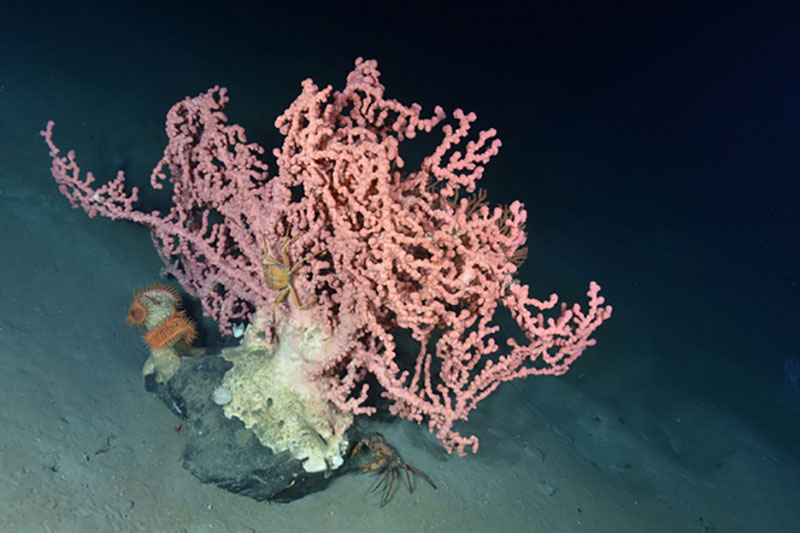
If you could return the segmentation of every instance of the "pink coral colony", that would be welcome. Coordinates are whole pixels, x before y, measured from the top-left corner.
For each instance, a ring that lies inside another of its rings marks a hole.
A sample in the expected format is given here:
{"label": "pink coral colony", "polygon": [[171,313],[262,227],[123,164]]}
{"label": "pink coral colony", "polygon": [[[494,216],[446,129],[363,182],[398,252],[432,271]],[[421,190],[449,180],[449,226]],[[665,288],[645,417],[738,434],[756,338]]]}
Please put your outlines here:
{"label": "pink coral colony", "polygon": [[[53,121],[42,133],[51,150],[52,172],[63,195],[89,215],[134,221],[148,226],[167,270],[188,292],[201,300],[205,311],[228,334],[239,324],[262,321],[263,342],[270,343],[283,322],[318,321],[333,341],[323,358],[308,363],[308,376],[325,399],[346,413],[371,413],[375,409],[367,404],[368,375],[380,386],[393,414],[427,425],[449,452],[478,451],[478,438],[461,436],[453,427],[503,382],[531,375],[562,375],[593,341],[592,332],[612,314],[593,281],[588,288],[588,306],[559,304],[556,294],[540,301],[514,276],[524,255],[526,210],[518,200],[505,207],[491,207],[476,184],[501,144],[492,128],[468,139],[475,114],[454,110],[449,124],[441,107],[424,119],[419,104],[405,105],[384,96],[376,61],[358,58],[343,90],[321,89],[309,79],[302,82],[302,92],[274,123],[284,137],[283,147],[274,150],[278,174],[269,175],[262,146],[247,141],[243,127],[229,123],[222,110],[228,99],[225,88],[214,87],[204,94],[178,102],[168,113],[166,127],[169,142],[150,179],[155,190],[171,185],[173,205],[167,213],[137,211],[138,189],[125,190],[123,173],[99,188],[90,172],[82,178],[72,150],[63,157],[52,141]],[[416,169],[407,169],[400,150],[403,141],[438,129],[444,138]],[[526,341],[496,342],[500,332],[493,319],[500,304],[508,309]],[[418,351],[411,365],[399,363],[396,333],[403,330],[416,342]],[[264,275],[278,276],[278,282],[267,283]],[[290,289],[296,297],[276,297]]]}

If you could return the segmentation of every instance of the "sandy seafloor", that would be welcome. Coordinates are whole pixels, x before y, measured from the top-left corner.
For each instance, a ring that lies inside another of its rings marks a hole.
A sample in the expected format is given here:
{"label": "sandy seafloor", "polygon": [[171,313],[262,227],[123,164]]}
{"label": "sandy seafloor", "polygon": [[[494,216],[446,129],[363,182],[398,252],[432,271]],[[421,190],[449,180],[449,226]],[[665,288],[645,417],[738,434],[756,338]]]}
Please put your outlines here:
{"label": "sandy seafloor", "polygon": [[[549,30],[545,12],[529,30],[542,38],[504,37],[494,17],[485,21],[496,43],[528,46],[494,62],[488,56],[504,47],[450,46],[443,37],[414,44],[403,33],[390,41],[375,20],[388,20],[361,4],[331,22],[326,16],[238,9],[232,14],[220,7],[78,10],[41,4],[4,12],[0,26],[0,513],[0,531],[49,531],[634,532],[792,532],[800,520],[800,415],[785,388],[784,361],[798,350],[797,186],[784,186],[798,166],[784,148],[798,148],[796,64],[789,61],[791,13],[753,20],[745,9],[718,18],[701,9],[660,17],[629,11],[604,13],[604,24],[591,25],[592,12],[571,26],[561,12],[550,14],[564,31]],[[140,369],[148,354],[137,333],[123,322],[134,289],[159,280],[160,262],[144,227],[87,217],[61,197],[49,173],[47,150],[38,133],[48,119],[56,119],[56,141],[63,149],[76,148],[81,165],[105,180],[121,168],[144,183],[164,144],[163,119],[170,104],[218,83],[232,86],[228,115],[268,148],[280,141],[271,121],[295,96],[305,76],[341,87],[356,55],[377,57],[392,98],[477,110],[483,127],[497,124],[505,148],[484,178],[502,203],[516,196],[530,206],[529,258],[523,271],[542,297],[557,290],[573,301],[594,278],[615,308],[614,317],[597,332],[597,341],[564,377],[508,382],[483,402],[460,430],[480,437],[480,452],[463,458],[448,455],[424,427],[391,418],[374,424],[411,464],[430,474],[439,490],[420,482],[412,495],[401,485],[383,510],[370,490],[375,479],[355,473],[337,477],[326,490],[288,504],[259,503],[200,483],[180,466],[184,435],[173,430],[180,420],[143,387]],[[662,81],[677,79],[671,111],[660,109]],[[683,35],[664,47],[658,36]],[[581,38],[595,53],[579,53]],[[615,33],[632,39],[622,44],[608,35]]]}

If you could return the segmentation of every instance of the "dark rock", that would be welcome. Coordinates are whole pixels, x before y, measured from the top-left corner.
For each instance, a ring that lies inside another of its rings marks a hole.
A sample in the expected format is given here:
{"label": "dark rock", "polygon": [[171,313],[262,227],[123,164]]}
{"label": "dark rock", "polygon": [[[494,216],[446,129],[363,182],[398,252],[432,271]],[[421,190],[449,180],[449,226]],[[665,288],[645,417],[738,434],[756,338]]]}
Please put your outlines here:
{"label": "dark rock", "polygon": [[188,432],[183,455],[183,466],[202,482],[214,484],[223,489],[261,501],[288,502],[325,488],[333,476],[345,472],[345,464],[326,477],[324,473],[310,474],[303,469],[302,463],[285,452],[277,455],[261,444],[257,437],[239,420],[225,418],[222,407],[211,401],[212,392],[222,383],[223,374],[233,365],[219,356],[206,356],[196,359],[184,358],[180,369],[165,385],[157,382],[152,374],[145,377],[145,386],[148,391],[153,392],[174,412],[185,420],[182,431]]}

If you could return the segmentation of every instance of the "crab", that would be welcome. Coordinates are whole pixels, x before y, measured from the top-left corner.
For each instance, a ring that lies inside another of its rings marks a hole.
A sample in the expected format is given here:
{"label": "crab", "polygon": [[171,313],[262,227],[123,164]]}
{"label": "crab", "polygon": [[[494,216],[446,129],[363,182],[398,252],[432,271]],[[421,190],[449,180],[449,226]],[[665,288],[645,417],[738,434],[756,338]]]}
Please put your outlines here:
{"label": "crab", "polygon": [[384,474],[370,492],[375,492],[388,479],[380,507],[383,508],[390,498],[395,480],[398,476],[402,476],[401,470],[405,472],[410,493],[414,493],[410,473],[410,471],[426,480],[437,491],[436,486],[429,476],[420,470],[404,462],[397,451],[383,439],[382,435],[375,431],[373,440],[367,439],[361,439],[354,447],[351,453],[351,459],[365,446],[371,451],[373,461],[361,465],[362,473],[366,473],[378,470]]}
{"label": "crab", "polygon": [[273,322],[275,318],[277,306],[290,294],[297,308],[301,310],[311,306],[316,300],[316,296],[305,303],[301,303],[292,283],[292,277],[295,271],[306,262],[322,252],[321,250],[307,255],[293,265],[288,255],[288,248],[297,238],[306,232],[302,231],[289,239],[288,229],[278,258],[274,257],[268,251],[266,235],[263,239],[265,257],[262,261],[264,278],[267,286],[270,290],[278,290],[273,307]]}

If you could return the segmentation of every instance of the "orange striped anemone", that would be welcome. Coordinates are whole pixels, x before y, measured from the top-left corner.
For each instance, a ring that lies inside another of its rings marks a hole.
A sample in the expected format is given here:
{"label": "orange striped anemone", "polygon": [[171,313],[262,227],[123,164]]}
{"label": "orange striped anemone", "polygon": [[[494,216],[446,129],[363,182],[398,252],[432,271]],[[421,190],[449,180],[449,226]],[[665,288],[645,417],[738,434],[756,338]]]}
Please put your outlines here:
{"label": "orange striped anemone", "polygon": [[194,323],[187,317],[183,311],[175,311],[173,307],[173,313],[144,335],[144,340],[150,347],[155,349],[169,347],[182,340],[188,345],[196,338],[197,332]]}
{"label": "orange striped anemone", "polygon": [[144,289],[139,292],[146,297],[153,298],[157,298],[160,296],[165,296],[175,302],[176,305],[180,305],[181,301],[180,295],[177,289],[167,285],[158,283],[154,283],[149,285]]}
{"label": "orange striped anemone", "polygon": [[141,301],[140,296],[140,291],[136,291],[134,295],[134,299],[129,308],[128,314],[126,318],[126,321],[129,326],[139,325],[143,325],[148,315],[148,311]]}
{"label": "orange striped anemone", "polygon": [[[174,307],[180,307],[181,303],[181,298],[179,292],[174,288],[164,284],[154,283],[143,289],[138,289],[134,291],[134,299],[130,306],[126,320],[129,326],[144,326],[151,312],[157,309],[164,309],[163,313]],[[153,319],[158,320],[157,316]]]}

